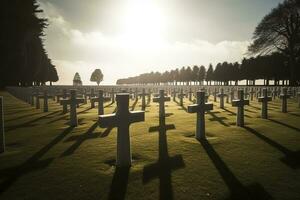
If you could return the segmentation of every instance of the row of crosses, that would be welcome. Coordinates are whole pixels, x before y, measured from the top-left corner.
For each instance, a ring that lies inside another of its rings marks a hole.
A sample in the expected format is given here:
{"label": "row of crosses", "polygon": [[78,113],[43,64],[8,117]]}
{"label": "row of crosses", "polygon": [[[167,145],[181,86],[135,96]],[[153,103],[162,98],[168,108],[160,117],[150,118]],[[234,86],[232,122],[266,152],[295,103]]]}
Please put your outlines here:
{"label": "row of crosses", "polygon": [[[117,94],[116,98],[117,102],[117,109],[116,113],[105,115],[99,115],[99,126],[102,128],[108,128],[117,127],[117,146],[116,165],[122,167],[131,166],[131,162],[132,156],[131,157],[130,138],[130,133],[129,128],[131,124],[137,122],[141,122],[145,120],[145,111],[129,111],[129,94],[124,93],[120,94]],[[193,105],[188,105],[188,113],[197,113],[196,132],[195,136],[197,140],[205,139],[205,112],[213,110],[213,103],[206,103],[206,98],[205,91],[198,91],[197,94],[197,103]],[[238,125],[243,127],[243,112],[244,106],[249,104],[249,100],[244,100],[244,95],[242,89],[239,92],[239,97],[240,99],[233,101],[233,106],[238,107]],[[154,95],[153,102],[159,103],[159,118],[164,120],[165,116],[165,102],[170,101],[170,97],[166,97],[164,90],[160,90],[158,95]]]}

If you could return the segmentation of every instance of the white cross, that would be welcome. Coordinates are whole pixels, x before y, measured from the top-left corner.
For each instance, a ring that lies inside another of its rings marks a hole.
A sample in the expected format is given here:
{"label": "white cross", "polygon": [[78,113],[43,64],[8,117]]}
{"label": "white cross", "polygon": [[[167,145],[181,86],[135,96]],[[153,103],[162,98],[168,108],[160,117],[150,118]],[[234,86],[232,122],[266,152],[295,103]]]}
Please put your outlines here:
{"label": "white cross", "polygon": [[224,106],[224,97],[228,96],[226,95],[228,94],[224,94],[224,90],[222,87],[220,90],[220,94],[219,92],[218,96],[220,99],[220,108],[222,108],[223,110]]}
{"label": "white cross", "polygon": [[287,88],[283,88],[282,90],[282,94],[280,94],[280,98],[282,99],[282,111],[283,113],[287,113],[287,99],[291,97],[292,96],[287,93]]}
{"label": "white cross", "polygon": [[107,115],[99,115],[99,126],[102,128],[108,128],[117,127],[117,148],[116,165],[119,166],[126,167],[131,166],[131,158],[130,141],[129,128],[130,124],[137,122],[145,121],[145,115],[144,111],[129,111],[129,94],[125,94],[121,93],[122,94],[117,94],[116,98],[117,102],[117,109],[116,113]]}
{"label": "white cross", "polygon": [[263,92],[262,90],[263,96],[258,98],[258,101],[261,102],[262,102],[262,111],[261,115],[263,119],[267,119],[268,117],[268,101],[272,101],[272,97],[268,96],[268,92],[267,88],[263,88]]}
{"label": "white cross", "polygon": [[98,102],[98,115],[103,115],[104,113],[104,105],[103,107],[104,102],[109,101],[110,101],[111,98],[109,97],[104,97],[103,94],[103,90],[99,90],[98,92],[98,96],[97,97],[93,97],[90,99],[91,103],[91,108],[94,108],[95,106],[95,102]]}
{"label": "white cross", "polygon": [[144,111],[146,108],[146,103],[145,96],[149,95],[150,94],[146,93],[144,88],[143,87],[142,91],[143,92],[138,95],[141,96],[142,100],[142,110]]}
{"label": "white cross", "polygon": [[48,92],[46,89],[43,93],[43,95],[38,95],[38,102],[39,100],[39,99],[43,99],[44,100],[43,109],[44,112],[48,112],[48,98],[50,98],[53,96],[49,95],[48,96]]}
{"label": "white cross", "polygon": [[205,139],[205,112],[208,111],[213,110],[213,104],[211,103],[205,103],[206,101],[205,93],[204,91],[201,91],[197,92],[197,104],[191,105],[188,106],[188,113],[197,113],[197,119],[196,130],[196,134],[195,136],[197,140]]}
{"label": "white cross", "polygon": [[65,105],[70,105],[70,126],[74,127],[78,125],[78,122],[76,108],[79,103],[84,103],[84,99],[82,98],[77,98],[76,90],[70,90],[70,99],[64,99],[60,100],[61,105],[67,104]]}
{"label": "white cross", "polygon": [[237,126],[243,127],[244,125],[244,107],[245,105],[249,105],[249,100],[245,100],[244,97],[244,91],[242,90],[238,90],[238,98],[240,99],[234,100],[232,101],[232,105],[233,107],[237,107]]}
{"label": "white cross", "polygon": [[164,90],[160,90],[159,93],[159,97],[155,97],[153,98],[153,102],[155,102],[159,103],[159,117],[165,117],[165,107],[164,103],[167,101],[170,101],[170,97],[165,97],[165,95]]}

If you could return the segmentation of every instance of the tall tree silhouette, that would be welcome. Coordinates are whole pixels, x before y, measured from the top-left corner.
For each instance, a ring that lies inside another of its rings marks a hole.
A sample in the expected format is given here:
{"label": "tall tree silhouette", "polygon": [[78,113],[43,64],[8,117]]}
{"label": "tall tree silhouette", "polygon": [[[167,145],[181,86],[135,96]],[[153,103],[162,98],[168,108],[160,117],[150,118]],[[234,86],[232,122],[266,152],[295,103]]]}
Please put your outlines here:
{"label": "tall tree silhouette", "polygon": [[195,82],[193,83],[196,84],[196,82],[198,82],[199,67],[196,65],[194,65],[192,71],[192,77],[191,81]]}
{"label": "tall tree silhouette", "polygon": [[2,0],[0,8],[0,24],[1,28],[0,35],[0,58],[1,60],[0,87],[3,87],[7,85],[16,85],[29,86],[33,84],[39,84],[48,81],[58,79],[55,69],[47,55],[43,45],[42,38],[44,35],[43,31],[47,26],[47,20],[42,18],[38,18],[37,14],[43,12],[39,8],[39,6],[35,0]]}
{"label": "tall tree silhouette", "polygon": [[256,54],[268,54],[275,51],[278,51],[288,56],[289,60],[290,74],[290,84],[295,85],[297,81],[296,73],[297,59],[299,59],[300,51],[300,0],[286,0],[282,3],[281,3],[275,8],[267,15],[263,19],[256,28],[253,37],[254,41],[249,47],[249,52]]}
{"label": "tall tree silhouette", "polygon": [[211,85],[211,81],[213,80],[213,76],[214,70],[212,64],[210,64],[207,71],[206,78],[207,84],[209,81],[209,85]]}
{"label": "tall tree silhouette", "polygon": [[198,76],[198,78],[200,85],[203,85],[205,79],[206,73],[206,69],[202,64],[199,69]]}

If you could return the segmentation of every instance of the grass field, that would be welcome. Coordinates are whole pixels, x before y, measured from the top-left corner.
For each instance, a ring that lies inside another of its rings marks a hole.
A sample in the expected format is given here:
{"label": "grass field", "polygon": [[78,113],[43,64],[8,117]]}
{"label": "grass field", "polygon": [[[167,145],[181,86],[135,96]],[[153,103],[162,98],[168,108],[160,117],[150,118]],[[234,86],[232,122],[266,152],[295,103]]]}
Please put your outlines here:
{"label": "grass field", "polygon": [[[236,109],[225,103],[225,109],[219,109],[218,103],[214,103],[214,110],[206,114],[206,121],[207,141],[199,142],[194,138],[196,115],[186,113],[185,108],[191,103],[186,98],[184,108],[172,101],[166,104],[166,111],[167,115],[165,127],[158,127],[158,104],[152,103],[147,107],[145,122],[138,123],[131,125],[131,143],[133,158],[133,164],[130,169],[126,168],[116,169],[114,166],[116,150],[116,129],[102,129],[97,126],[97,108],[90,109],[90,104],[82,105],[78,110],[79,126],[73,129],[68,126],[68,114],[61,114],[62,107],[50,99],[49,113],[44,113],[17,99],[5,92],[0,92],[0,96],[4,96],[5,120],[7,151],[0,156],[0,199],[116,199],[270,199],[286,200],[300,199],[300,111],[295,100],[290,100],[288,106],[289,113],[284,114],[280,112],[280,100],[269,103],[269,120],[260,119],[260,104],[254,100],[245,110],[245,128],[235,127]],[[114,104],[105,106],[105,113],[111,113],[116,108]],[[135,106],[134,110],[140,110],[141,100]],[[129,103],[134,106],[134,101]]]}

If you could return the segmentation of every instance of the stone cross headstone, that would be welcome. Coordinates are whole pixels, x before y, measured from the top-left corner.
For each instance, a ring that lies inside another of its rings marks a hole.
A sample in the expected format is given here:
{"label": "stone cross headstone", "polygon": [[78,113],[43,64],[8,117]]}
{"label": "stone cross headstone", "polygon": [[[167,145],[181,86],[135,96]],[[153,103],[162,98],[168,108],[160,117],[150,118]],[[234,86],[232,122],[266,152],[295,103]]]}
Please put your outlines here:
{"label": "stone cross headstone", "polygon": [[172,93],[173,101],[175,102],[176,101],[176,97],[177,93],[176,89],[174,88]]}
{"label": "stone cross headstone", "polygon": [[257,92],[255,92],[253,87],[251,87],[249,94],[250,92],[250,100],[253,101],[254,94]]}
{"label": "stone cross headstone", "polygon": [[231,103],[233,99],[234,101],[234,89],[232,87],[230,90],[230,99]]}
{"label": "stone cross headstone", "polygon": [[[207,103],[209,98],[209,94],[207,93],[205,88],[203,88],[199,90],[205,93],[205,102]],[[194,102],[197,102],[196,98]]]}
{"label": "stone cross headstone", "polygon": [[115,95],[114,88],[112,88],[111,91],[111,96],[112,104],[115,103]]}
{"label": "stone cross headstone", "polygon": [[151,89],[148,89],[148,93],[147,104],[151,102],[151,97],[152,93]]}
{"label": "stone cross headstone", "polygon": [[35,92],[32,88],[31,91],[31,98],[30,96],[31,100],[30,99],[31,106],[34,106],[34,100]]}
{"label": "stone cross headstone", "polygon": [[261,96],[261,88],[257,88],[256,91],[256,99],[259,99],[257,98]]}
{"label": "stone cross headstone", "polygon": [[138,101],[138,97],[139,97],[138,93],[138,89],[136,88],[134,93],[135,101]]}
{"label": "stone cross headstone", "polygon": [[208,111],[213,110],[213,104],[211,103],[205,103],[205,92],[201,91],[199,92],[197,92],[197,104],[191,105],[188,106],[188,113],[197,113],[196,130],[196,136],[195,134],[196,139],[200,140],[201,139],[205,139],[205,111]]}
{"label": "stone cross headstone", "polygon": [[95,106],[95,102],[99,103],[98,104],[98,115],[103,115],[104,113],[104,107],[103,105],[105,100],[104,99],[103,94],[103,90],[99,90],[98,92],[98,96],[97,97],[93,97],[90,99],[91,103],[91,108],[94,108]]}
{"label": "stone cross headstone", "polygon": [[192,101],[192,97],[193,93],[191,88],[190,87],[188,94],[189,101]]}
{"label": "stone cross headstone", "polygon": [[233,107],[237,107],[237,126],[243,127],[244,125],[244,107],[245,105],[249,105],[249,100],[245,100],[244,97],[244,91],[242,90],[238,90],[238,99],[232,101],[232,105]]}
{"label": "stone cross headstone", "polygon": [[[68,111],[68,109],[67,104],[62,104],[63,106],[63,114],[67,113]],[[65,99],[67,98],[67,91],[68,90],[64,89],[63,90],[62,98]]]}
{"label": "stone cross headstone", "polygon": [[280,97],[282,100],[282,111],[283,113],[287,113],[287,99],[291,97],[290,96],[287,91],[287,88],[282,88],[282,94],[281,92]]}
{"label": "stone cross headstone", "polygon": [[262,102],[262,110],[261,115],[263,119],[267,119],[268,117],[268,102],[271,101],[272,101],[272,97],[268,96],[268,92],[267,88],[263,88],[263,91],[262,89],[263,96],[258,98],[258,101],[261,102]]}
{"label": "stone cross headstone", "polygon": [[297,90],[298,89],[294,88],[292,90],[293,97],[296,98],[297,98]]}
{"label": "stone cross headstone", "polygon": [[180,94],[178,94],[178,96],[180,101],[179,105],[182,106],[183,106],[183,99],[185,95],[183,92],[183,90],[181,87]]}
{"label": "stone cross headstone", "polygon": [[85,104],[87,104],[87,89],[84,89],[83,93],[84,103]]}
{"label": "stone cross headstone", "polygon": [[39,95],[40,97],[39,92],[38,90],[37,90],[35,91],[36,105],[36,109],[40,109],[40,102]]}
{"label": "stone cross headstone", "polygon": [[159,97],[155,97],[153,98],[153,102],[159,103],[159,117],[165,117],[165,103],[166,101],[170,101],[170,97],[165,97],[165,95],[164,90],[160,90],[159,93],[160,94]]}
{"label": "stone cross headstone", "polygon": [[3,97],[0,97],[0,153],[4,153],[5,151],[5,134],[4,130],[5,132],[4,127],[4,111],[3,107],[4,107]]}
{"label": "stone cross headstone", "polygon": [[60,98],[62,98],[62,95],[59,91],[55,94],[56,98],[56,102],[59,103],[60,103]]}
{"label": "stone cross headstone", "polygon": [[90,98],[95,97],[95,92],[94,88],[92,88],[90,94],[89,98],[92,99]]}
{"label": "stone cross headstone", "polygon": [[218,101],[217,100],[217,96],[218,92],[217,94],[217,88],[215,86],[213,94],[214,98],[214,102]]}
{"label": "stone cross headstone", "polygon": [[220,99],[220,108],[222,108],[223,110],[224,106],[224,97],[228,95],[226,94],[224,94],[224,90],[222,87],[220,90],[220,94],[219,92],[218,96]]}
{"label": "stone cross headstone", "polygon": [[48,95],[48,91],[46,89],[43,93],[43,95],[39,95],[38,97],[39,99],[43,99],[44,100],[43,109],[44,112],[48,112],[49,108],[48,110],[48,99],[52,97],[53,96]]}
{"label": "stone cross headstone", "polygon": [[70,105],[70,125],[71,127],[75,127],[78,126],[77,112],[76,109],[78,104],[80,103],[84,103],[84,98],[77,98],[77,94],[76,90],[70,90],[70,99],[63,99],[60,101],[63,106],[63,104]]}
{"label": "stone cross headstone", "polygon": [[230,93],[229,89],[225,92],[227,93],[226,98],[226,103],[229,103],[229,99]]}
{"label": "stone cross headstone", "polygon": [[137,122],[145,121],[145,115],[144,111],[129,111],[129,94],[117,94],[116,98],[117,102],[117,109],[116,113],[107,115],[99,115],[99,126],[102,128],[117,127],[117,149],[116,164],[117,166],[126,167],[131,166],[131,160],[130,139],[130,135],[129,130],[130,124]]}
{"label": "stone cross headstone", "polygon": [[142,100],[142,104],[141,107],[144,112],[146,108],[146,96],[149,94],[146,93],[144,88],[143,87],[142,92],[140,95]]}
{"label": "stone cross headstone", "polygon": [[276,86],[275,89],[274,87],[272,93],[273,99],[277,99],[275,98],[278,97],[278,91]]}

